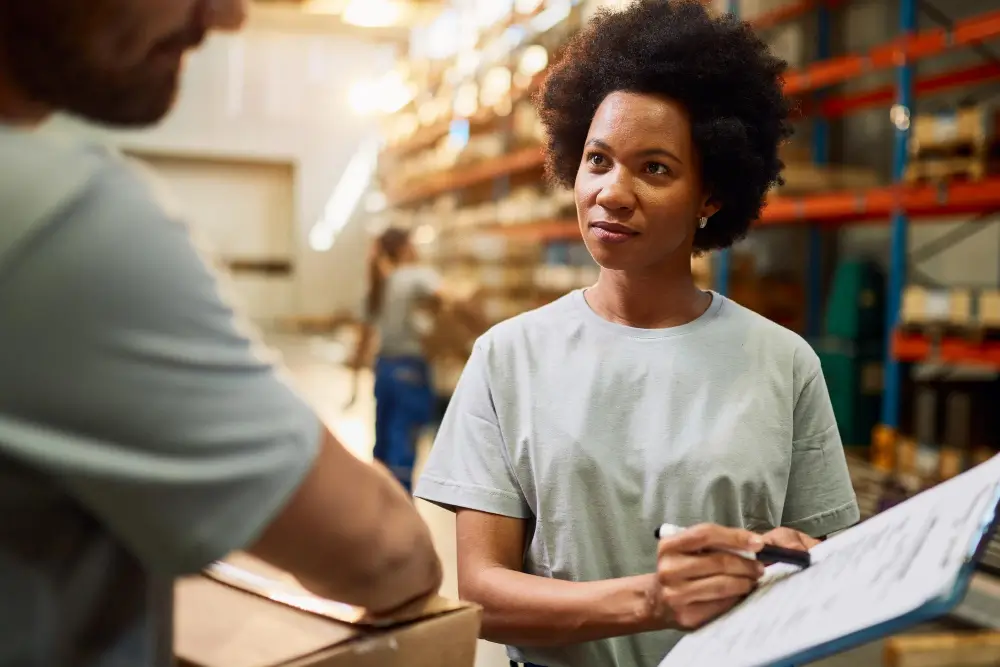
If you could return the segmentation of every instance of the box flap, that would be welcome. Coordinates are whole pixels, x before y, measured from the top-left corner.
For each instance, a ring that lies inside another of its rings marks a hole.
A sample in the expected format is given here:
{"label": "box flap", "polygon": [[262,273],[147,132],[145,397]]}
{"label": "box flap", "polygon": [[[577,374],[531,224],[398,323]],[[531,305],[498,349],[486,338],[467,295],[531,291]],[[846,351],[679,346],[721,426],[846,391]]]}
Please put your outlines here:
{"label": "box flap", "polygon": [[221,584],[205,577],[197,576],[181,580],[175,588],[175,654],[186,664],[202,667],[274,667],[349,641],[365,633],[360,627],[335,622],[290,608]]}
{"label": "box flap", "polygon": [[309,592],[291,575],[245,553],[237,553],[207,568],[205,574],[215,580],[233,587],[293,608],[343,623],[366,627],[389,627],[457,610],[469,606],[460,602],[436,597],[399,610],[390,616],[373,618],[365,609],[318,597]]}

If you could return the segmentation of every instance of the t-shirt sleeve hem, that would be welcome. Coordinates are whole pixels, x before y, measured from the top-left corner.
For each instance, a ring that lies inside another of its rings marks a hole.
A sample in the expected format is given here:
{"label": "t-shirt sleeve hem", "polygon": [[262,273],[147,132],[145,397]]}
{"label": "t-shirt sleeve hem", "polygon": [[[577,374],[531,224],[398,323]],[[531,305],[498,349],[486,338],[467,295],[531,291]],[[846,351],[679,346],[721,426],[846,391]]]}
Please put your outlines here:
{"label": "t-shirt sleeve hem", "polygon": [[[316,415],[311,415],[314,435],[311,440],[303,438],[303,452],[281,477],[269,488],[269,494],[258,496],[252,512],[249,506],[246,512],[241,513],[239,521],[228,524],[225,530],[220,530],[180,555],[176,567],[180,574],[194,573],[238,550],[249,548],[259,539],[264,531],[291,500],[315,462],[323,436],[323,428]],[[303,425],[303,432],[309,426]]]}
{"label": "t-shirt sleeve hem", "polygon": [[529,508],[517,495],[505,491],[472,485],[433,477],[429,477],[425,474],[420,478],[415,491],[415,496],[451,511],[457,508],[469,509],[519,519],[529,519],[533,516]]}
{"label": "t-shirt sleeve hem", "polygon": [[851,527],[860,520],[860,513],[858,505],[855,499],[851,500],[835,508],[801,519],[781,522],[784,526],[815,537],[821,537]]}

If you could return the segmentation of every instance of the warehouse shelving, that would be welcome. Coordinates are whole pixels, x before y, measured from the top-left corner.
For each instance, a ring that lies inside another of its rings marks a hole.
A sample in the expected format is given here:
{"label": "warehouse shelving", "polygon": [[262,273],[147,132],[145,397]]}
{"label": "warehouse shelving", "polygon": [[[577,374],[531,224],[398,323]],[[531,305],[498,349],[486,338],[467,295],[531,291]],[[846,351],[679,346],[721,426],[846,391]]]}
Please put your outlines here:
{"label": "warehouse shelving", "polygon": [[[976,182],[957,181],[939,185],[888,186],[858,191],[844,191],[797,197],[774,197],[769,200],[757,224],[761,226],[807,223],[823,226],[834,226],[846,224],[884,224],[898,207],[911,218],[923,220],[995,209],[1000,210],[1000,177],[993,177]],[[564,241],[576,238],[579,234],[576,219],[561,220],[548,220],[522,224],[490,227],[484,231],[495,234],[534,240],[540,242]]]}
{"label": "warehouse shelving", "polygon": [[947,337],[937,340],[927,336],[903,333],[898,331],[893,334],[892,345],[892,354],[900,362],[922,362],[970,365],[1000,370],[1000,341],[980,341],[954,337]]}
{"label": "warehouse shelving", "polygon": [[447,192],[491,181],[496,178],[526,171],[541,169],[544,159],[541,150],[536,147],[528,147],[498,158],[458,167],[439,173],[413,184],[390,190],[386,193],[390,205],[397,206],[404,205]]}
{"label": "warehouse shelving", "polygon": [[[984,40],[1000,37],[1000,9],[925,30],[916,30],[917,0],[900,0],[899,36],[861,53],[832,56],[830,46],[831,12],[850,0],[797,0],[747,19],[757,30],[765,30],[786,22],[809,18],[817,21],[818,37],[817,60],[786,75],[785,92],[798,99],[799,118],[813,123],[813,159],[818,165],[829,162],[829,121],[867,109],[896,106],[894,154],[891,185],[863,189],[799,196],[771,196],[759,222],[761,226],[809,225],[806,334],[818,335],[822,300],[822,229],[847,224],[891,224],[891,253],[887,295],[887,316],[890,332],[896,325],[906,273],[907,229],[910,219],[923,220],[958,215],[1000,211],[1000,176],[973,182],[952,182],[936,185],[907,185],[902,182],[907,165],[907,145],[915,98],[1000,80],[1000,62],[988,62],[914,78],[913,64],[953,50],[974,47]],[[539,148],[526,148],[492,160],[459,167],[386,191],[390,204],[403,207],[437,195],[490,182],[498,193],[512,176],[541,168],[543,161]],[[576,220],[543,220],[532,223],[483,228],[488,233],[541,242],[566,242],[580,238]],[[898,428],[901,380],[899,362],[911,360],[887,355],[881,424],[891,432]],[[895,69],[896,84],[845,94],[834,94],[830,88],[869,73]],[[427,146],[448,133],[445,125],[426,130],[388,152],[394,155]],[[716,254],[716,289],[724,293],[728,285],[729,252]],[[886,339],[886,351],[895,349],[891,332]],[[735,14],[737,2],[728,0],[728,9]]]}
{"label": "warehouse shelving", "polygon": [[[1000,36],[1000,10],[956,22],[952,29],[935,28],[920,32],[910,30],[903,32],[903,36],[876,47],[863,54],[853,54],[826,59],[786,75],[785,94],[796,95],[844,82],[874,71],[908,66],[919,60]],[[901,11],[905,14],[907,10],[904,2]]]}

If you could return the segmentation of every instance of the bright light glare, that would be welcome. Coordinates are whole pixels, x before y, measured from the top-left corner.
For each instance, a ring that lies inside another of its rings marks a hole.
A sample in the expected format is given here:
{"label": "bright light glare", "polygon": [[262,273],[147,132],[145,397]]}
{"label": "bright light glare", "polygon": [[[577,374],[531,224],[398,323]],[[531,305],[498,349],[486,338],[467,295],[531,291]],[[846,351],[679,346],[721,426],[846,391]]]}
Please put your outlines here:
{"label": "bright light glare", "polygon": [[324,252],[332,248],[337,236],[353,215],[374,174],[378,156],[378,141],[370,140],[361,145],[346,167],[325,208],[322,217],[310,231],[309,240],[311,248],[318,252]]}
{"label": "bright light glare", "polygon": [[437,231],[433,226],[424,224],[416,229],[413,234],[413,242],[417,245],[427,245],[434,242],[437,237]]}
{"label": "bright light glare", "polygon": [[375,81],[360,82],[352,85],[348,92],[348,101],[352,109],[358,114],[365,115],[379,113],[392,114],[401,109],[413,99],[415,95],[414,86],[406,82],[400,73],[394,71]]}
{"label": "bright light glare", "polygon": [[343,12],[342,19],[345,23],[361,27],[391,27],[399,24],[403,16],[403,10],[400,3],[386,0],[351,0]]}
{"label": "bright light glare", "polygon": [[530,14],[537,10],[542,3],[542,0],[515,0],[515,11],[520,14]]}
{"label": "bright light glare", "polygon": [[461,117],[470,117],[474,115],[478,109],[478,87],[475,82],[468,82],[459,87],[455,97],[454,109],[456,114]]}
{"label": "bright light glare", "polygon": [[537,32],[542,33],[547,31],[564,20],[570,15],[571,5],[569,0],[555,0],[549,3],[548,7],[530,21],[530,26]]}
{"label": "bright light glare", "polygon": [[530,77],[544,70],[548,64],[548,53],[544,46],[536,44],[528,47],[524,51],[521,56],[518,67],[518,72],[523,75]]}

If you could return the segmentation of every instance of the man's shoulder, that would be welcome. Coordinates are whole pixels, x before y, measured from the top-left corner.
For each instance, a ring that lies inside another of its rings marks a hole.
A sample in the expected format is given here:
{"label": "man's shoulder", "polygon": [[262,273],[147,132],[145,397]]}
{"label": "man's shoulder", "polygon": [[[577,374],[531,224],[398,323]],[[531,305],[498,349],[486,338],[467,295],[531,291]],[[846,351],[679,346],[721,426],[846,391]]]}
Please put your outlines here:
{"label": "man's shoulder", "polygon": [[43,231],[52,232],[52,225],[68,220],[88,205],[112,223],[117,215],[141,207],[149,211],[164,210],[164,205],[157,197],[153,179],[147,177],[124,157],[102,145],[78,140],[52,132],[1,130],[0,135],[0,161],[15,168],[6,171],[0,181],[0,196],[5,206],[4,225],[0,227],[0,262],[14,254],[18,248]]}

